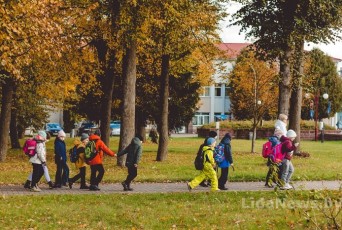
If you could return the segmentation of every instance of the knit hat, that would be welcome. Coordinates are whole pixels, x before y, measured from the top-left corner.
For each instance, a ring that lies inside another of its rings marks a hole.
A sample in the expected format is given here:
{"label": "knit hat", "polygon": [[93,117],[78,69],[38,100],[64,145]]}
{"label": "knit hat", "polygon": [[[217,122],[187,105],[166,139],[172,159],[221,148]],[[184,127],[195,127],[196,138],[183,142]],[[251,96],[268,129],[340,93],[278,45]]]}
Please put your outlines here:
{"label": "knit hat", "polygon": [[215,138],[217,136],[217,132],[213,131],[210,131],[208,136],[211,137]]}
{"label": "knit hat", "polygon": [[80,140],[83,141],[88,138],[89,138],[89,135],[85,133],[82,133]]}
{"label": "knit hat", "polygon": [[208,138],[206,142],[207,146],[210,146],[216,141],[215,138],[211,137],[209,138]]}
{"label": "knit hat", "polygon": [[40,130],[39,132],[38,130],[38,135],[44,139],[45,141],[47,137],[47,136],[46,132],[42,130]]}
{"label": "knit hat", "polygon": [[66,135],[64,131],[62,130],[61,129],[58,133],[58,137],[66,137]]}
{"label": "knit hat", "polygon": [[295,131],[290,129],[289,131],[288,129],[286,136],[290,138],[296,138],[297,136],[296,132]]}

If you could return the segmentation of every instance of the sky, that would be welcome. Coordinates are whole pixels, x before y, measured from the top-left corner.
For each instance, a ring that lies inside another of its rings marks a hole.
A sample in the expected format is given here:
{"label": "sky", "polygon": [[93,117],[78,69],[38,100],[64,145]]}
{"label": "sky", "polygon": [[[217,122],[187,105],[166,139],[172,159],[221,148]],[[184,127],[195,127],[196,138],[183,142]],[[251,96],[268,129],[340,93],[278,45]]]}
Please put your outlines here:
{"label": "sky", "polygon": [[[221,22],[220,27],[221,27],[220,36],[223,42],[228,43],[234,43],[253,42],[250,40],[246,40],[243,34],[239,34],[239,27],[236,26],[232,27],[227,27],[229,24],[229,16],[225,21]],[[305,48],[306,50],[310,50],[314,48],[318,48],[328,55],[332,57],[337,58],[342,60],[342,41],[338,41],[334,43],[336,44],[331,43],[326,45],[321,43],[321,44],[306,43]],[[237,3],[230,3],[227,8],[228,13],[231,14],[235,13],[239,8],[239,4]],[[342,65],[342,62],[339,63]]]}

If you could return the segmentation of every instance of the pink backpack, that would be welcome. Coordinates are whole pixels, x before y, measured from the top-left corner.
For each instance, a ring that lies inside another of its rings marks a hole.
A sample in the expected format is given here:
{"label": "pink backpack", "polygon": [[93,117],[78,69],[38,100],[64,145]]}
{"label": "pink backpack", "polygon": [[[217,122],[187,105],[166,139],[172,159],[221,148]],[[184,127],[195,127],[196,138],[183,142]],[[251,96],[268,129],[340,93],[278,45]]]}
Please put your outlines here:
{"label": "pink backpack", "polygon": [[273,142],[269,141],[263,144],[262,152],[262,156],[265,158],[268,158],[272,153],[273,152],[272,143]]}
{"label": "pink backpack", "polygon": [[275,145],[272,150],[272,154],[270,156],[271,160],[276,163],[280,163],[284,158],[285,156],[286,155],[282,153],[282,143],[278,143],[280,144]]}
{"label": "pink backpack", "polygon": [[30,157],[34,156],[36,153],[36,147],[37,143],[35,139],[31,138],[33,139],[27,139],[25,142],[24,147],[23,145],[23,150],[25,154],[26,155]]}

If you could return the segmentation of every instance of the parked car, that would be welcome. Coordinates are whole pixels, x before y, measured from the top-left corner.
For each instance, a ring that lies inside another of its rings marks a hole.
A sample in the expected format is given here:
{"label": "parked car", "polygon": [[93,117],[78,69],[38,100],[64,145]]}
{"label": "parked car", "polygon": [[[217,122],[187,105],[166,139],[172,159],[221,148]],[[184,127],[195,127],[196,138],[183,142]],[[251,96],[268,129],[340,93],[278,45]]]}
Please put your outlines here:
{"label": "parked car", "polygon": [[45,131],[51,135],[52,136],[57,136],[59,131],[63,129],[62,128],[60,124],[58,123],[47,123],[45,126]]}
{"label": "parked car", "polygon": [[113,136],[120,135],[121,122],[119,121],[112,121],[110,124],[110,135]]}
{"label": "parked car", "polygon": [[88,133],[86,134],[90,135],[91,131],[92,130],[97,127],[96,126],[94,123],[90,122],[83,122],[78,130],[78,136],[81,136],[83,132],[84,133]]}

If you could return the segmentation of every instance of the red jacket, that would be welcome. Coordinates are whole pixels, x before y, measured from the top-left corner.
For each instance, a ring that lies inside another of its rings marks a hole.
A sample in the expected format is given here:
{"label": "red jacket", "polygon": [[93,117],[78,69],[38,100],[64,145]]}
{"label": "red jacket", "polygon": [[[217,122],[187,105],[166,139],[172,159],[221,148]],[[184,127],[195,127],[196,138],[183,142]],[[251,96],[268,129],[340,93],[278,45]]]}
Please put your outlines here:
{"label": "red jacket", "polygon": [[90,141],[95,141],[96,145],[96,149],[99,151],[97,155],[96,155],[94,159],[92,159],[89,163],[89,165],[93,165],[102,164],[103,160],[104,153],[111,156],[115,156],[115,153],[108,148],[100,138],[98,135],[92,134],[89,138]]}
{"label": "red jacket", "polygon": [[293,151],[295,152],[296,148],[296,147],[290,139],[284,136],[283,135],[280,139],[280,140],[282,144],[282,153],[285,154],[285,159],[291,160],[292,158],[292,154],[289,153]]}

